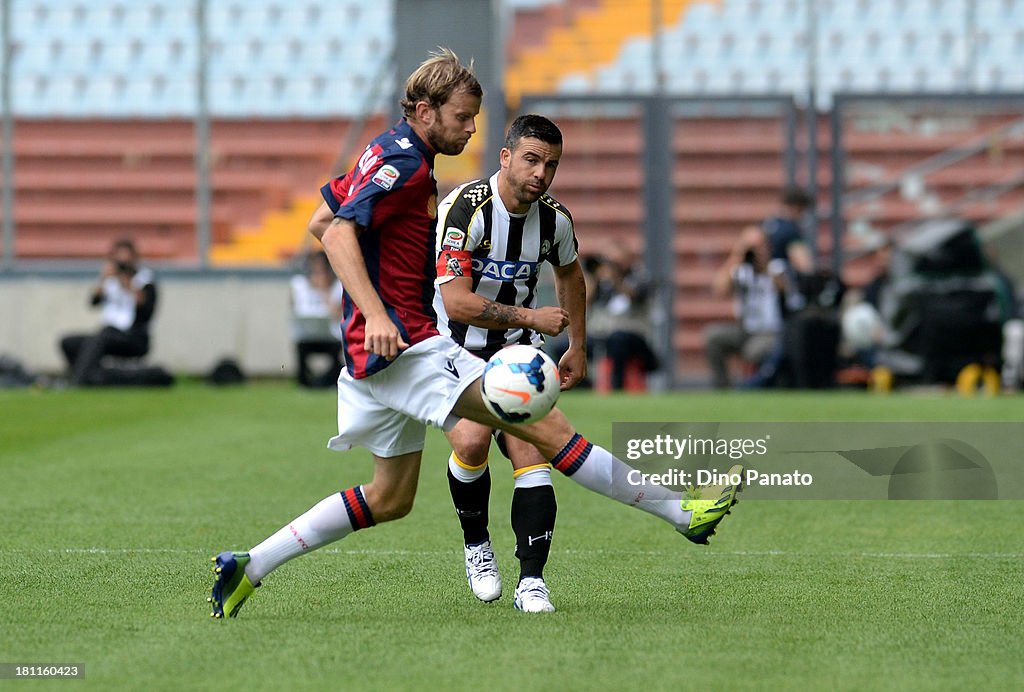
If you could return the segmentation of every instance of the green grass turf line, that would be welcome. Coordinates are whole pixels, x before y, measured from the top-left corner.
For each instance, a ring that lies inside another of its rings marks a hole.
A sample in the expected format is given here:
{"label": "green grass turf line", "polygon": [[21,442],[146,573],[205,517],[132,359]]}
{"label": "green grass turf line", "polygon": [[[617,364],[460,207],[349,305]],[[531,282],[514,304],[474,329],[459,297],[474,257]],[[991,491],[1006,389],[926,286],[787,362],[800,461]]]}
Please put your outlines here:
{"label": "green grass turf line", "polygon": [[[449,504],[443,469],[448,450],[440,433],[429,431],[419,496],[412,516],[400,522],[366,531],[286,565],[268,578],[236,621],[214,622],[208,617],[209,556],[219,550],[247,548],[331,492],[369,479],[373,463],[365,452],[335,454],[324,449],[336,416],[333,392],[306,392],[280,382],[217,390],[190,383],[164,391],[0,391],[0,478],[5,533],[0,545],[0,659],[4,662],[76,662],[86,664],[85,681],[42,683],[48,689],[70,684],[89,689],[300,689],[690,689],[698,687],[753,689],[1015,689],[1024,678],[1019,654],[1023,502],[742,502],[708,548],[690,545],[660,521],[594,495],[556,474],[560,516],[547,576],[558,613],[540,617],[523,616],[510,606],[516,571],[508,517],[511,483],[505,462],[493,455],[492,530],[507,592],[496,604],[478,604],[466,588],[457,522]],[[590,439],[608,445],[612,420],[1022,420],[1022,398],[965,399],[954,396],[831,392],[595,396],[581,393],[564,397],[562,405]]]}

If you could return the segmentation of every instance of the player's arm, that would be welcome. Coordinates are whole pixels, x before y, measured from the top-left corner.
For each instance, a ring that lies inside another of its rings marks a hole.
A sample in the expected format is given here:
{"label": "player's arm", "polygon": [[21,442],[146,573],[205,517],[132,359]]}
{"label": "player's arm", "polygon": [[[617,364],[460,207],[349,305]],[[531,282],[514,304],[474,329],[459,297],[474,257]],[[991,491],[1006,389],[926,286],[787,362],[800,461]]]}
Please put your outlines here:
{"label": "player's arm", "polygon": [[322,202],[320,206],[314,213],[309,222],[307,227],[310,233],[318,240],[322,240],[324,234],[334,218],[334,211],[326,202]]}
{"label": "player's arm", "polygon": [[367,352],[393,359],[408,345],[402,338],[396,326],[388,315],[379,295],[370,280],[361,248],[358,242],[358,235],[361,230],[355,222],[334,216],[320,238],[333,269],[345,288],[349,296],[362,313],[366,321],[364,347]]}
{"label": "player's arm", "polygon": [[560,389],[570,389],[586,376],[587,368],[586,339],[586,283],[582,267],[578,258],[566,266],[554,266],[555,285],[558,302],[568,316],[569,344],[568,348],[559,361],[559,371],[561,378]]}
{"label": "player's arm", "polygon": [[[519,306],[505,305],[483,297],[473,292],[471,276],[455,276],[441,283],[439,288],[446,311],[450,319],[475,326],[492,329],[528,328],[549,335],[558,335],[569,323],[568,314],[560,307],[544,307],[532,309]],[[443,257],[455,253],[441,253]]]}

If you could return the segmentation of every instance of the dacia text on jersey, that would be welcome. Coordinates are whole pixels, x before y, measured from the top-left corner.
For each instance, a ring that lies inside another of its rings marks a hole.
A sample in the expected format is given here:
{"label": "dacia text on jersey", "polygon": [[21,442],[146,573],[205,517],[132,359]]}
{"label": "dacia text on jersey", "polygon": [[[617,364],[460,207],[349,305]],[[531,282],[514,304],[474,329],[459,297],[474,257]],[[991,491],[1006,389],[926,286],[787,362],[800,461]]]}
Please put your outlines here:
{"label": "dacia text on jersey", "polygon": [[498,281],[511,281],[528,279],[536,274],[538,263],[525,261],[503,261],[490,258],[480,258],[474,257],[472,261],[472,273],[478,275]]}

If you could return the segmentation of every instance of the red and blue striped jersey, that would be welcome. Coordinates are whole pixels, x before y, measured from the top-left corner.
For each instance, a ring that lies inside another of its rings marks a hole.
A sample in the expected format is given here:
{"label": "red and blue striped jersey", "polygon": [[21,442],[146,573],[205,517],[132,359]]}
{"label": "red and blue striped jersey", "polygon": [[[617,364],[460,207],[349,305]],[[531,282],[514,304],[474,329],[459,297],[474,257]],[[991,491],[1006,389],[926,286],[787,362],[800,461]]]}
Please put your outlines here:
{"label": "red and blue striped jersey", "polygon": [[[437,211],[437,190],[433,172],[434,153],[403,119],[391,130],[377,137],[369,144],[352,170],[322,186],[321,195],[337,217],[350,220],[363,228],[358,238],[370,280],[405,341],[411,345],[438,334],[432,303],[435,273],[434,230]],[[343,303],[342,342],[346,365],[351,376],[357,379],[368,377],[387,366],[390,361],[364,350],[365,317],[346,293]]]}

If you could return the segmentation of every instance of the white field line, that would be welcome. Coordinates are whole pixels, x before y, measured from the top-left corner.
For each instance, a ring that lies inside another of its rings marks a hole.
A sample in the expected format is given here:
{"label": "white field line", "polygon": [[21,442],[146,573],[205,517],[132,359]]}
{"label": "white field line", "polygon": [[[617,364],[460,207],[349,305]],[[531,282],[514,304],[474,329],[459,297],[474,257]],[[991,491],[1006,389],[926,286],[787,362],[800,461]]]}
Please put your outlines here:
{"label": "white field line", "polygon": [[[964,558],[1003,559],[1023,559],[1024,552],[977,552],[947,553],[925,552],[841,552],[819,553],[774,550],[766,551],[716,551],[706,553],[712,557],[788,557],[797,558],[802,557],[819,559],[826,557],[880,559],[934,560]],[[168,554],[191,555],[213,555],[212,550],[161,548],[104,548],[98,547],[78,548],[19,549],[0,547],[0,554],[57,554],[80,555]],[[358,556],[443,556],[448,557],[462,555],[457,550],[445,551],[391,550],[347,550],[327,548],[315,551],[319,553]],[[651,551],[592,549],[552,549],[551,554],[572,555],[627,554],[631,555],[666,556],[665,552]]]}

